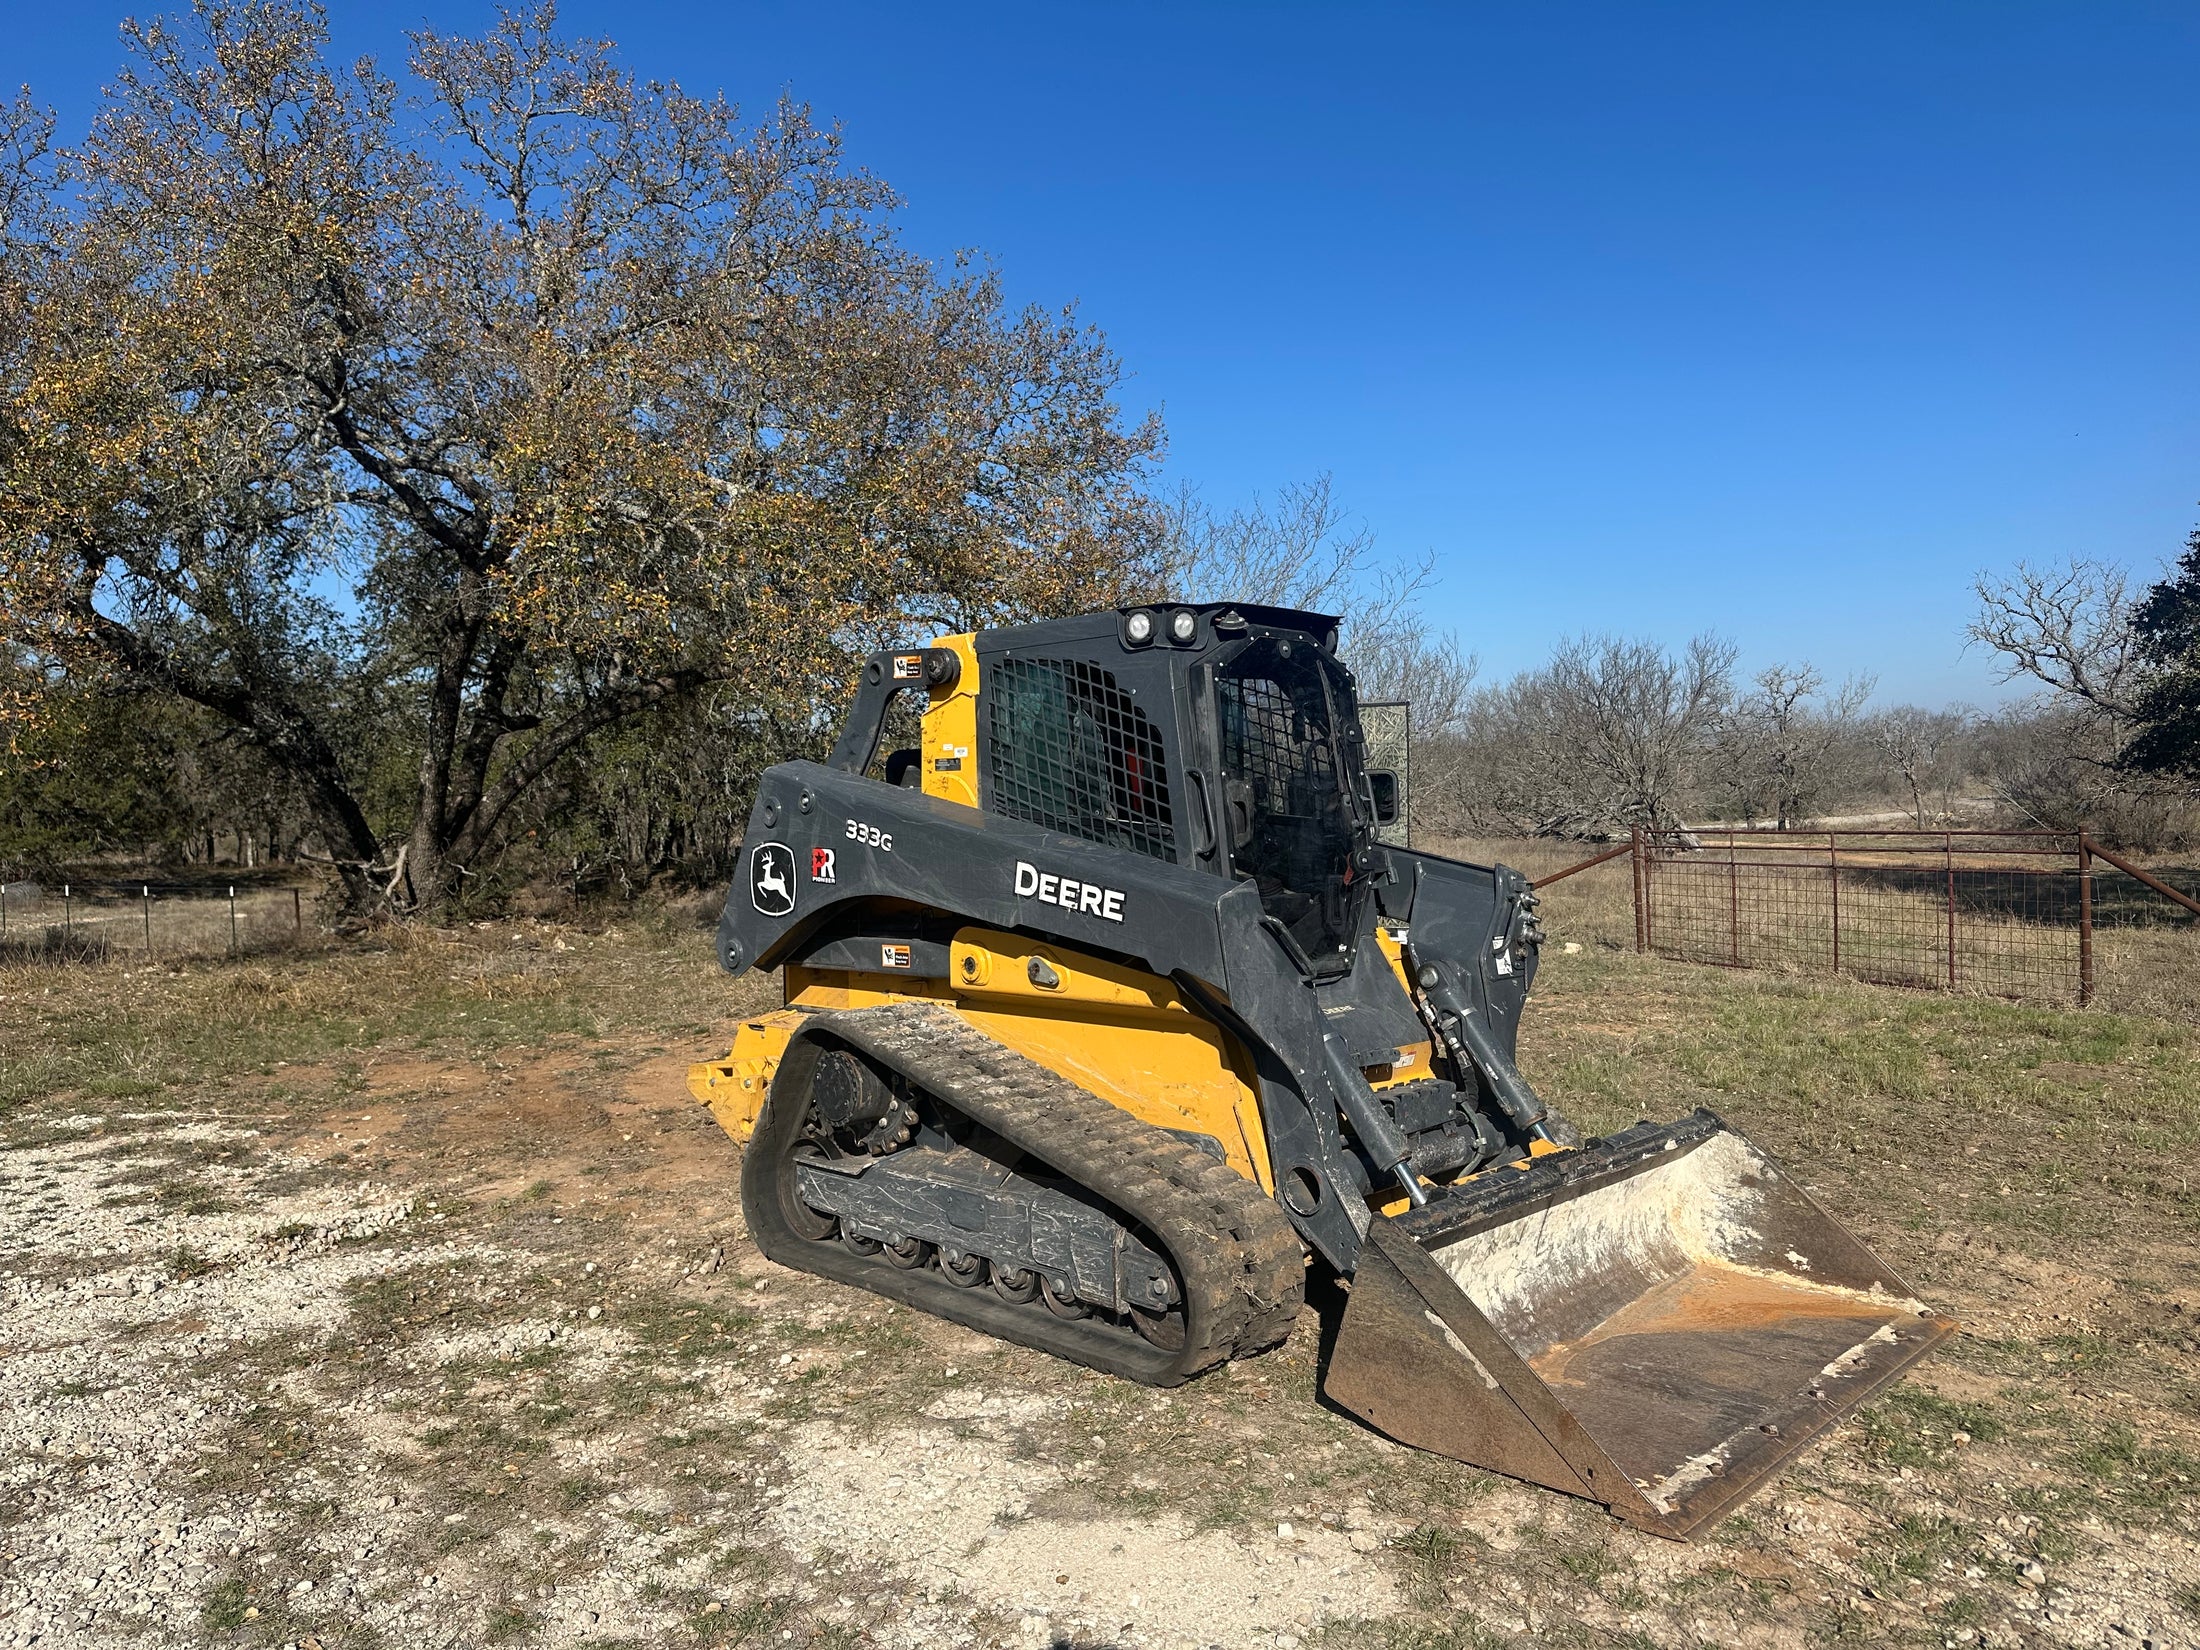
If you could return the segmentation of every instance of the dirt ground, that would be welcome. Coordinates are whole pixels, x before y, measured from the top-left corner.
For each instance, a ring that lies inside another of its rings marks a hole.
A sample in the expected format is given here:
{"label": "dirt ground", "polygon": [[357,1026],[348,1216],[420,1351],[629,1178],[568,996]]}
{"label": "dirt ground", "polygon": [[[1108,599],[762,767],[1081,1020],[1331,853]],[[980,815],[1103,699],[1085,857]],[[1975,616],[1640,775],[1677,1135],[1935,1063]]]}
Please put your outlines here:
{"label": "dirt ground", "polygon": [[1318,1400],[1318,1310],[1281,1351],[1162,1394],[1082,1371],[762,1261],[744,1239],[731,1147],[682,1081],[774,987],[717,976],[701,928],[672,916],[601,931],[506,923],[281,963],[13,969],[0,985],[0,1644],[293,1646],[656,1645],[1531,1646],[2200,1644],[2200,1197],[2200,1037],[2188,1026],[1688,968],[1554,942],[1522,1053],[1531,1078],[1595,1129],[1710,1103],[1780,1158],[1965,1331],[1902,1386],[1817,1443],[1738,1513],[1689,1546],[1634,1534],[1591,1507],[1389,1444]]}

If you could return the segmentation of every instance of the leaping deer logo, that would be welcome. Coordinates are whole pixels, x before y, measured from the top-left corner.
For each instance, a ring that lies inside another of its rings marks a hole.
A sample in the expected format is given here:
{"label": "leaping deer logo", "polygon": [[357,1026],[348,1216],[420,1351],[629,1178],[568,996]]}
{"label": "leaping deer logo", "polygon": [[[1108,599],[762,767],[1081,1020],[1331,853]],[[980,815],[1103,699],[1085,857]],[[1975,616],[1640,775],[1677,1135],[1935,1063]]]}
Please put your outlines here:
{"label": "leaping deer logo", "polygon": [[756,848],[752,862],[752,901],[759,912],[769,916],[781,916],[791,912],[795,903],[792,881],[792,856],[790,850],[779,844],[767,843]]}

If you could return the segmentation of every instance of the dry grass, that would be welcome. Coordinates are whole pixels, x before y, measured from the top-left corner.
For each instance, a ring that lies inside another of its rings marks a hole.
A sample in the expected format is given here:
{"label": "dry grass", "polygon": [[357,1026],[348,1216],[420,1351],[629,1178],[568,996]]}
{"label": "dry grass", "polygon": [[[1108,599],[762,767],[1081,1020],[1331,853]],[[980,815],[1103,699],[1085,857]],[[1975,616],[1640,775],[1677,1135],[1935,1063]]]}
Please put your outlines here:
{"label": "dry grass", "polygon": [[2200,1021],[2200,918],[2152,925],[2095,929],[2094,962],[2098,1001],[2135,1013]]}
{"label": "dry grass", "polygon": [[[1967,1330],[1893,1394],[1826,1438],[1705,1542],[1685,1548],[1628,1534],[1592,1508],[1385,1445],[1319,1402],[1315,1323],[1278,1354],[1157,1397],[768,1266],[747,1249],[732,1191],[735,1154],[681,1090],[680,1071],[768,993],[718,977],[695,920],[630,924],[622,934],[504,923],[290,961],[0,970],[0,1163],[94,1151],[100,1208],[19,1205],[9,1287],[6,1333],[16,1379],[0,1410],[21,1452],[0,1489],[0,1605],[59,1611],[47,1641],[356,1646],[423,1643],[1132,1645],[1619,1646],[1818,1642],[2184,1644],[2196,1632],[2200,1365],[2200,1036],[2189,1023],[1694,967],[1634,956],[1625,864],[1551,889],[1552,943],[1522,1042],[1530,1078],[1593,1129],[1710,1104],[1763,1144]],[[163,1527],[200,1563],[143,1616],[76,1621],[94,1603],[56,1578],[161,1563]],[[238,1339],[212,1348],[182,1331],[247,1286],[320,1304],[308,1332],[231,1313]],[[111,1430],[185,1399],[187,1446],[168,1456]],[[140,1497],[143,1531],[65,1537],[116,1497]],[[96,1215],[107,1237],[71,1249],[61,1228]],[[353,1207],[411,1210],[361,1236]],[[161,1297],[101,1293],[157,1270]]]}

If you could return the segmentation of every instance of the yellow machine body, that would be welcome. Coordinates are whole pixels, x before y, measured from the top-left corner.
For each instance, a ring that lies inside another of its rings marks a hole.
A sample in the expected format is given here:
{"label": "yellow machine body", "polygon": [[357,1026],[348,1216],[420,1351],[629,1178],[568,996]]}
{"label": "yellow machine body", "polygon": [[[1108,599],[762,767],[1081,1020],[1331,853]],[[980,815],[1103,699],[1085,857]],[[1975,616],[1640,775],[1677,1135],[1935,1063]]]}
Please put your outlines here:
{"label": "yellow machine body", "polygon": [[961,668],[953,689],[931,696],[922,717],[921,784],[924,794],[975,808],[980,805],[976,759],[980,672],[973,634],[944,637],[930,645],[954,653]]}
{"label": "yellow machine body", "polygon": [[[948,982],[915,981],[884,974],[788,967],[785,1009],[742,1023],[727,1059],[691,1068],[689,1087],[736,1139],[747,1139],[789,1037],[809,1011],[867,1007],[896,1001],[929,1000],[946,1003],[998,1042],[1156,1127],[1204,1134],[1221,1142],[1231,1167],[1270,1193],[1273,1179],[1249,1058],[1226,1033],[1188,1007],[1170,981],[1114,963],[1018,936],[970,927],[954,936]],[[1044,988],[1031,982],[1034,958],[1060,983]]]}

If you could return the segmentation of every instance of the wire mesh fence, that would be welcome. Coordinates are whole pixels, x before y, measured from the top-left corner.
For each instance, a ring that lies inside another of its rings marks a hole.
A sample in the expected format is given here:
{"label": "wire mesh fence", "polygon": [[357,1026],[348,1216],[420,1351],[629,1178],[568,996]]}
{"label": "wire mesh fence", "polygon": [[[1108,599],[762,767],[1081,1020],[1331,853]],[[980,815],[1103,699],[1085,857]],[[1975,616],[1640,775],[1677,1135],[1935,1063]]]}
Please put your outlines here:
{"label": "wire mesh fence", "polygon": [[294,947],[307,941],[312,928],[304,890],[298,886],[261,883],[66,881],[47,883],[24,881],[0,883],[0,963],[138,958],[148,961],[189,956],[236,955]]}
{"label": "wire mesh fence", "polygon": [[1681,961],[1729,967],[1844,976],[1871,983],[1972,993],[2046,1004],[2089,1004],[2176,1015],[2200,1014],[2200,866],[2139,866],[2079,833],[1963,831],[1713,831],[1645,834],[1583,860],[1578,846],[1538,842],[1462,844],[1472,857],[1512,863],[1537,881],[1554,936],[1619,944],[1618,924],[1632,920],[1632,948]]}
{"label": "wire mesh fence", "polygon": [[2083,915],[2089,939],[2086,960],[2092,1000],[2118,1008],[2200,1020],[2200,865],[2142,867],[2103,857],[2093,846],[2089,898]]}
{"label": "wire mesh fence", "polygon": [[2081,869],[2077,838],[2026,833],[1918,832],[1781,833],[1737,831],[1651,839],[1641,849],[1644,948],[1682,961],[1848,975],[1874,983],[1957,990],[2043,1001],[2077,1001],[2084,995]]}

